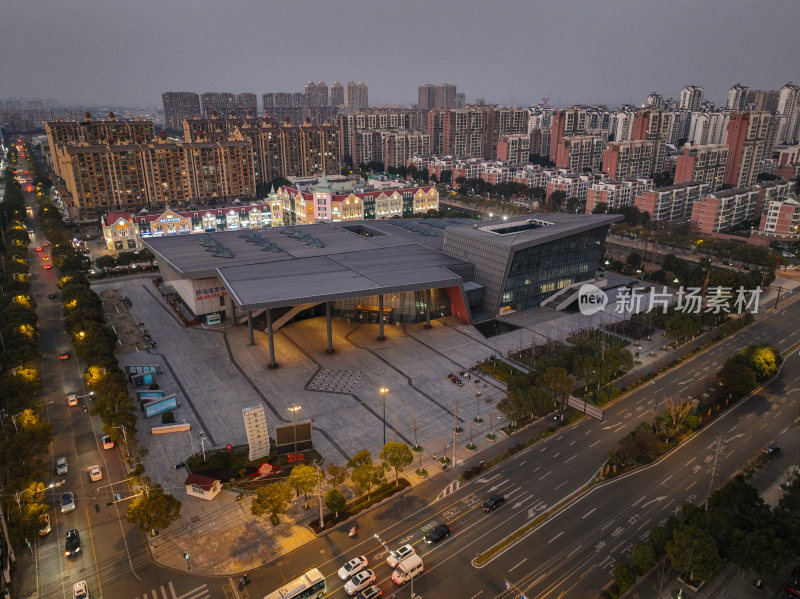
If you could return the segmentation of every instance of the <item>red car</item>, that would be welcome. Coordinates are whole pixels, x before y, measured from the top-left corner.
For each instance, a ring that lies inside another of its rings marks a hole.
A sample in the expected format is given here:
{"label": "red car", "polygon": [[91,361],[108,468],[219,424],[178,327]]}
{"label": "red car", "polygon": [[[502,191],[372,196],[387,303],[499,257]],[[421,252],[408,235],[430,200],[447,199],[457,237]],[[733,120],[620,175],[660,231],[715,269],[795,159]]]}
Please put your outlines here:
{"label": "red car", "polygon": [[61,352],[63,353],[59,354],[59,358],[60,360],[64,360],[69,359],[70,355],[70,353],[68,352]]}
{"label": "red car", "polygon": [[46,264],[43,264],[43,268],[47,270],[51,269],[53,268],[52,264],[48,263],[44,263]]}
{"label": "red car", "polygon": [[36,251],[38,252],[42,252],[43,250],[43,248],[41,247],[36,247]]}
{"label": "red car", "polygon": [[44,247],[49,247],[49,242],[45,242],[41,245]]}

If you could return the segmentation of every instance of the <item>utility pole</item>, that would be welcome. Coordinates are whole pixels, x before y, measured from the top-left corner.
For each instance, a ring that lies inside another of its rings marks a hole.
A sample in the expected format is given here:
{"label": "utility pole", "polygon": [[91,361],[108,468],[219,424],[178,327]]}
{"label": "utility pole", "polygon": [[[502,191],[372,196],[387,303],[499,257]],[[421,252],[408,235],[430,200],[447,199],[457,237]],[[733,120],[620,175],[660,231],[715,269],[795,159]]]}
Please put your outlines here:
{"label": "utility pole", "polygon": [[718,474],[721,453],[727,448],[726,443],[722,436],[718,435],[715,440],[714,445],[715,446],[714,453],[714,459],[711,471],[705,504],[707,504],[714,487],[715,480]]}
{"label": "utility pole", "polygon": [[321,530],[325,529],[324,528],[323,502],[321,487],[321,467],[315,460],[314,465],[317,470],[317,488],[319,499],[319,525]]}
{"label": "utility pole", "polygon": [[454,468],[456,464],[456,448],[457,420],[458,404],[456,403],[454,407],[454,415],[453,438],[453,455],[452,464]]}

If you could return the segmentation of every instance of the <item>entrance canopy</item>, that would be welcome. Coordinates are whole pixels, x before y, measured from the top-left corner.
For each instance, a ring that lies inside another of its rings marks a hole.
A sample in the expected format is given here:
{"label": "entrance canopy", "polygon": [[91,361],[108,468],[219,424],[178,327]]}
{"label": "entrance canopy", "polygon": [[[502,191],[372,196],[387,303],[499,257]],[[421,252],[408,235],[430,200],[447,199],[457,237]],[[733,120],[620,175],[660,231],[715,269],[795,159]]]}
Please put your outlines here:
{"label": "entrance canopy", "polygon": [[220,268],[218,274],[237,304],[243,311],[329,301],[426,289],[461,286],[462,278],[446,267],[456,265],[461,261],[418,245],[407,245],[399,248],[387,248],[251,265]]}

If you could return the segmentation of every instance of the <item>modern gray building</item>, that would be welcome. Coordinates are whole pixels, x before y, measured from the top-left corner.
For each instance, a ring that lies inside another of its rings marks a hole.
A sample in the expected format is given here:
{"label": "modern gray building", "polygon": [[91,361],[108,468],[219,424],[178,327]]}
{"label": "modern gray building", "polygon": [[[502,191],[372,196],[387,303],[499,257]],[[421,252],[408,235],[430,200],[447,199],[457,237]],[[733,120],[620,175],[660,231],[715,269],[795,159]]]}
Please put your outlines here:
{"label": "modern gray building", "polygon": [[[162,292],[181,303],[184,310],[201,319],[223,315],[237,324],[247,322],[252,333],[254,319],[264,315],[269,340],[274,329],[296,318],[325,315],[328,320],[328,347],[331,351],[330,319],[335,316],[378,324],[381,339],[385,322],[430,322],[431,318],[453,315],[463,322],[492,317],[507,310],[521,310],[540,305],[543,300],[563,289],[594,278],[609,225],[622,216],[542,214],[500,221],[480,222],[463,219],[401,219],[358,221],[149,238],[144,241],[156,255],[163,278]],[[269,361],[275,362],[273,349]]]}

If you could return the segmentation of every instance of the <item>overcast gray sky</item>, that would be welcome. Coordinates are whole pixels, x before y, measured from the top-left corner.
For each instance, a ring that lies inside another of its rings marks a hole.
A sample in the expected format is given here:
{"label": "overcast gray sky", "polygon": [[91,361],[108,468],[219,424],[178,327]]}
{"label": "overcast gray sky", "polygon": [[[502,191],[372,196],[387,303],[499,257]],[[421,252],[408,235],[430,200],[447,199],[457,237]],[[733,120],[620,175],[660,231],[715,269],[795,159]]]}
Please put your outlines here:
{"label": "overcast gray sky", "polygon": [[737,82],[759,89],[778,88],[789,80],[800,81],[800,4],[793,0],[386,0],[0,0],[0,97],[37,96],[87,104],[118,103],[160,103],[161,91],[252,91],[301,91],[307,81],[366,81],[371,103],[415,103],[419,83],[455,82],[470,102],[480,96],[491,102],[527,105],[548,95],[555,104],[642,102],[651,90],[675,97],[685,84],[703,84],[708,99],[722,103],[727,89]]}

